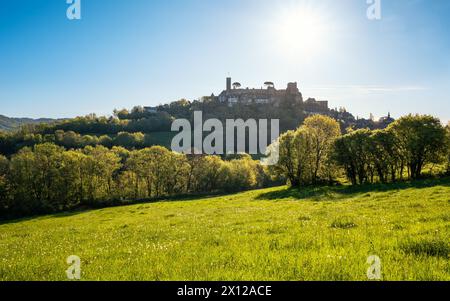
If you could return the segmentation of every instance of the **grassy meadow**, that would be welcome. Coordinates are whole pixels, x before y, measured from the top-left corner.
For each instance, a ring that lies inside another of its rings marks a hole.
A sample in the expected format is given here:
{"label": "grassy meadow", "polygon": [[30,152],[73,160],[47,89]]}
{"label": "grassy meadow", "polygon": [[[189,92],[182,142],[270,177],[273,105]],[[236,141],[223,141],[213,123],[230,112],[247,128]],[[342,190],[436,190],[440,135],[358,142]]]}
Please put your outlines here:
{"label": "grassy meadow", "polygon": [[281,187],[210,198],[177,200],[47,216],[0,223],[0,280],[66,280],[67,257],[74,254],[81,258],[82,280],[346,280],[367,280],[368,256],[375,255],[381,258],[383,280],[450,280],[450,178],[398,184],[355,187],[346,186],[297,190]]}

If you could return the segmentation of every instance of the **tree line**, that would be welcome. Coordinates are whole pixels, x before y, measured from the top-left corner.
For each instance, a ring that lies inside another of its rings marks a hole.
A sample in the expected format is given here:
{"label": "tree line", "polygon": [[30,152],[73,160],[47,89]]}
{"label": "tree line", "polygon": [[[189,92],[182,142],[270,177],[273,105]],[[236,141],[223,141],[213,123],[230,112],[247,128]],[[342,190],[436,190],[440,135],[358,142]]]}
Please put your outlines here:
{"label": "tree line", "polygon": [[417,179],[422,176],[425,167],[445,167],[446,172],[450,174],[450,124],[444,128],[439,119],[430,116],[410,115],[401,118],[391,124],[385,130],[375,130],[363,129],[355,130],[348,128],[346,134],[341,135],[339,123],[329,117],[316,115],[305,120],[304,124],[296,130],[285,133],[268,149],[272,152],[279,151],[279,163],[271,168],[272,173],[284,176],[292,186],[307,185],[312,185],[320,183],[335,183],[343,173],[350,182],[354,185],[380,182],[385,183],[408,179]]}
{"label": "tree line", "polygon": [[[111,148],[114,146],[120,146],[129,149],[139,149],[160,144],[161,142],[155,133],[145,134],[141,132],[120,132],[116,134],[109,135],[105,134],[99,135],[95,135],[87,134],[83,135],[72,131],[57,130],[51,134],[44,134],[29,132],[0,133],[0,153],[9,156],[16,153],[21,149],[25,147],[32,147],[39,144],[48,143],[52,143],[67,149],[81,149],[87,146],[95,146],[99,145]],[[170,133],[166,133],[164,137],[167,139],[166,144],[170,144]]]}
{"label": "tree line", "polygon": [[226,160],[216,156],[189,156],[172,152],[163,147],[157,146],[131,151],[121,147],[108,148],[101,146],[90,146],[77,150],[68,150],[50,143],[43,143],[30,148],[24,148],[9,158],[0,155],[0,213],[2,217],[58,212],[84,206],[94,207],[121,204],[128,200],[139,200],[190,194],[225,192],[232,192],[264,187],[270,184],[271,180],[262,166],[247,155],[242,155]]}

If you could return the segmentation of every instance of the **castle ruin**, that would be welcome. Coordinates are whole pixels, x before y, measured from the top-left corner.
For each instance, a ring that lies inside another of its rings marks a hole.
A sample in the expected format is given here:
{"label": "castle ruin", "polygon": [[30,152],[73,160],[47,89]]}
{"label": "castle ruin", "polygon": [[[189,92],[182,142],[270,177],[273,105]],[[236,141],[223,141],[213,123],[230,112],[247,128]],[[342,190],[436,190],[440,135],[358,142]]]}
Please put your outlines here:
{"label": "castle ruin", "polygon": [[274,84],[270,82],[265,83],[266,88],[255,89],[245,88],[241,88],[241,83],[232,83],[232,80],[229,76],[226,80],[226,89],[220,93],[220,94],[217,98],[222,103],[226,103],[231,107],[237,104],[271,104],[278,107],[281,103],[286,102],[296,103],[304,106],[306,112],[315,112],[319,113],[328,110],[328,101],[318,101],[314,98],[310,98],[305,101],[304,102],[302,94],[299,90],[296,82],[288,83],[287,88],[285,89],[276,89]]}

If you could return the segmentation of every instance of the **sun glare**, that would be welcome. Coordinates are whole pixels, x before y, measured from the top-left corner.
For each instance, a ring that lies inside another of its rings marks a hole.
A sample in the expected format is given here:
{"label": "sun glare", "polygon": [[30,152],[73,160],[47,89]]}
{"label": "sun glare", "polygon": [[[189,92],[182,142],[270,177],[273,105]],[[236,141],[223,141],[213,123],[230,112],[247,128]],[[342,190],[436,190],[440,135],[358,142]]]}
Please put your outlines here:
{"label": "sun glare", "polygon": [[330,37],[330,27],[327,19],[321,11],[308,6],[302,6],[298,6],[282,9],[277,15],[274,22],[271,26],[271,30],[275,39],[277,46],[283,53],[309,57],[318,53],[325,48]]}

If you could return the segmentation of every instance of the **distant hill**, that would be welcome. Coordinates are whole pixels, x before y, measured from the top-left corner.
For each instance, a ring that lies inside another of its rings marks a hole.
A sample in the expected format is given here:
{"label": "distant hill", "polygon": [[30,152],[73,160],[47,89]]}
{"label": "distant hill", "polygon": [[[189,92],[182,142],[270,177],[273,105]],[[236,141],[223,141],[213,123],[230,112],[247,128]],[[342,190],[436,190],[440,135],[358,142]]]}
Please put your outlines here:
{"label": "distant hill", "polygon": [[57,120],[46,118],[37,119],[25,118],[13,118],[7,117],[3,115],[0,115],[0,130],[8,131],[16,129],[22,125],[28,124],[32,124],[45,123],[56,121]]}

